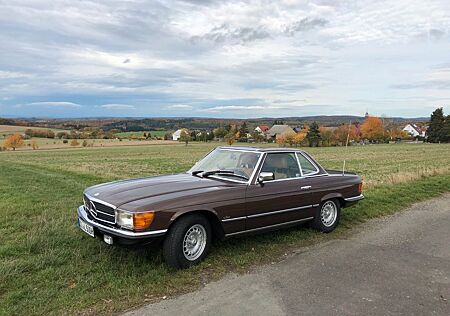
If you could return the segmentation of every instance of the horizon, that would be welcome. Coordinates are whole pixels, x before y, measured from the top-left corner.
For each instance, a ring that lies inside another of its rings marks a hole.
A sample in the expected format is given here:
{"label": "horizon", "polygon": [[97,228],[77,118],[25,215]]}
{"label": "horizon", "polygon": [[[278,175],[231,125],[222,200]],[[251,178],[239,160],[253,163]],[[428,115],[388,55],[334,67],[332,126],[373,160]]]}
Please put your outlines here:
{"label": "horizon", "polygon": [[[185,116],[174,117],[156,116],[152,117],[140,116],[132,117],[134,116],[113,117],[103,116],[81,117],[37,117],[29,116],[31,117],[22,116],[24,117],[14,116],[0,116],[0,118],[6,119],[19,120],[93,120],[131,120],[162,119],[170,119],[174,120],[193,119],[216,120],[247,120],[251,121],[264,120],[270,120],[301,119],[329,117],[330,118],[345,117],[360,118],[364,118],[364,115],[349,115],[344,114],[340,115],[318,115],[296,116],[264,117],[241,118],[223,117],[207,117]],[[369,116],[391,119],[415,120],[430,119],[430,115],[426,116],[407,117],[405,116],[377,116],[369,113]]]}
{"label": "horizon", "polygon": [[450,113],[450,2],[442,0],[422,1],[354,1],[336,3],[318,0],[302,3],[287,0],[272,2],[257,1],[250,3],[245,2],[205,0],[197,1],[170,0],[135,2],[110,1],[103,3],[40,0],[32,3],[25,2],[1,3],[0,36],[3,48],[0,52],[0,117],[17,118],[45,117],[50,119],[112,117],[169,118],[186,117],[226,119],[245,119],[341,115],[362,116],[366,111],[375,116],[413,118],[428,117],[438,106]]}

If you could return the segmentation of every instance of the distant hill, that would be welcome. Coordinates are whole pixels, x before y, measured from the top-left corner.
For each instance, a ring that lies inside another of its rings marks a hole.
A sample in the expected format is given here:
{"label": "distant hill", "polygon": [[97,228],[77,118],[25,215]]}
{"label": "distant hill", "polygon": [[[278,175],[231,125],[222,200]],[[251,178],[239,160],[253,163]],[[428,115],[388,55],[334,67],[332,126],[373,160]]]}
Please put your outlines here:
{"label": "distant hill", "polygon": [[[250,129],[262,124],[271,126],[276,121],[280,121],[293,127],[297,126],[308,125],[315,121],[320,125],[332,127],[351,122],[354,123],[358,122],[362,123],[366,117],[361,116],[339,115],[331,115],[329,116],[321,115],[319,116],[291,117],[271,118],[266,117],[247,119],[195,118],[197,117],[186,118],[109,118],[87,118],[65,119],[46,119],[40,118],[22,119],[4,119],[0,118],[0,122],[6,125],[10,125],[33,126],[49,128],[74,129],[81,129],[85,127],[97,127],[106,130],[117,129],[126,132],[133,131],[172,130],[176,130],[180,128],[197,129],[213,129],[220,126],[231,125],[240,125],[245,121]],[[414,123],[429,122],[429,117],[409,118],[394,117],[384,119],[391,122],[401,124],[409,122]]]}
{"label": "distant hill", "polygon": [[[338,126],[350,122],[354,123],[357,122],[362,123],[366,117],[359,116],[337,115],[331,116],[318,116],[296,117],[266,118],[238,119],[197,118],[157,118],[133,119],[123,120],[103,125],[103,129],[118,129],[128,131],[156,130],[160,129],[169,130],[175,130],[180,128],[197,129],[212,129],[221,126],[232,124],[240,125],[245,121],[249,127],[254,127],[262,124],[271,126],[276,121],[281,121],[285,124],[292,126],[308,125],[315,121],[320,125],[329,126]],[[396,117],[392,118],[384,118],[389,121],[396,123],[403,123],[410,122],[415,123],[426,122],[430,119],[425,117],[417,118],[405,118]]]}

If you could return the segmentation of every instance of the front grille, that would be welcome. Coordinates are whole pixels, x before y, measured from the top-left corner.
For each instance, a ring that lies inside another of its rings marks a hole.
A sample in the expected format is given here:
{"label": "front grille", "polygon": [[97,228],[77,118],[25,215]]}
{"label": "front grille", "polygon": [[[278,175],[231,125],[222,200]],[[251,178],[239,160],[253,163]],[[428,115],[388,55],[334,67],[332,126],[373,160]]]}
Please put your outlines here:
{"label": "front grille", "polygon": [[86,210],[88,214],[92,219],[100,222],[115,225],[115,209],[112,207],[104,204],[97,200],[93,200],[89,199],[85,194],[84,197],[84,205]]}

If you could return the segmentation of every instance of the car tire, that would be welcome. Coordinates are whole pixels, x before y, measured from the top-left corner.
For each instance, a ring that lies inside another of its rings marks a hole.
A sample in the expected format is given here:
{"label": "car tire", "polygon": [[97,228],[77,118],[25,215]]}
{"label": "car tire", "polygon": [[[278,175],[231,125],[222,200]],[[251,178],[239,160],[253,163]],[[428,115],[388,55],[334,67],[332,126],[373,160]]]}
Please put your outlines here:
{"label": "car tire", "polygon": [[209,250],[211,244],[212,236],[211,226],[208,220],[200,214],[185,215],[175,222],[169,230],[168,234],[163,243],[163,256],[166,262],[171,268],[180,269],[188,268],[201,262],[206,256]]}
{"label": "car tire", "polygon": [[339,201],[336,199],[331,199],[322,202],[317,209],[314,219],[311,226],[315,229],[325,233],[330,233],[338,226],[340,218],[341,209]]}

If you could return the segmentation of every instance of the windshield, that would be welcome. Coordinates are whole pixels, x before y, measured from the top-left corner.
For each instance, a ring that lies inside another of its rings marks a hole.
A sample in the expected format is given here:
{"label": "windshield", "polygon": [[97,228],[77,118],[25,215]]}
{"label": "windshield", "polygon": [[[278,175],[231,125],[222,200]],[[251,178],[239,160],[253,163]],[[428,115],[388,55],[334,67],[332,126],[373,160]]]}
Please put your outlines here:
{"label": "windshield", "polygon": [[[232,174],[242,176],[249,180],[261,154],[256,152],[247,152],[238,150],[220,149],[215,149],[203,159],[193,166],[189,171],[189,172],[193,173],[202,171],[202,173],[215,172],[217,176],[224,178],[236,180],[245,181],[245,178],[238,179]],[[226,171],[221,173],[217,171]],[[225,172],[227,171],[231,172],[228,174]]]}

